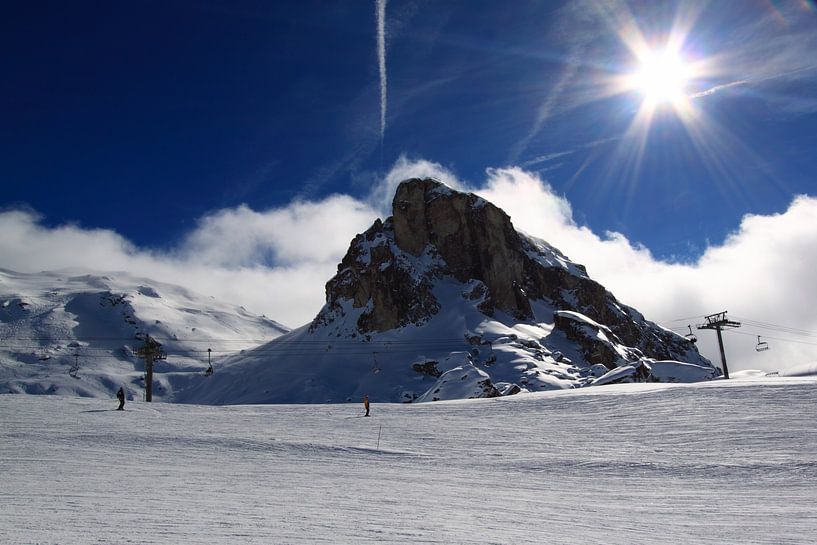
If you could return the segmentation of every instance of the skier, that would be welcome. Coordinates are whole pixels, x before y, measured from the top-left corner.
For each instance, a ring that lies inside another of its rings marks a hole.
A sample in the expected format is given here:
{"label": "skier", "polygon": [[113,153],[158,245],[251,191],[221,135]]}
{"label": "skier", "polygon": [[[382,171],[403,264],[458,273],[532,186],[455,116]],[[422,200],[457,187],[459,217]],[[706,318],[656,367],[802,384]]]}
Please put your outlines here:
{"label": "skier", "polygon": [[119,406],[116,410],[124,410],[125,398],[125,394],[123,388],[124,387],[120,387],[116,395],[118,400],[119,400]]}
{"label": "skier", "polygon": [[368,417],[370,416],[369,411],[370,413],[370,404],[368,394],[363,395],[363,402],[365,410],[365,414],[364,416]]}

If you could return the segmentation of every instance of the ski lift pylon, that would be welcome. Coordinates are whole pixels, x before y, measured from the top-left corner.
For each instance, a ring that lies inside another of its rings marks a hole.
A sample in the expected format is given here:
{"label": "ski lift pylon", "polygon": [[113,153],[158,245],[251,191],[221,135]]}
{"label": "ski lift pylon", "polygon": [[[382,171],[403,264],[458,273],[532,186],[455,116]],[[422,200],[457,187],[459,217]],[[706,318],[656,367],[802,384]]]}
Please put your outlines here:
{"label": "ski lift pylon", "polygon": [[691,325],[688,325],[689,331],[689,332],[685,337],[688,341],[692,343],[696,343],[697,342],[697,338],[693,333],[691,329]]}
{"label": "ski lift pylon", "polygon": [[211,352],[212,352],[211,348],[207,348],[208,356],[208,368],[204,371],[204,376],[208,377],[212,375],[214,371],[211,361]]}
{"label": "ski lift pylon", "polygon": [[758,339],[756,347],[756,351],[759,352],[765,351],[770,349],[768,348],[770,348],[767,342],[763,341],[761,341],[761,336],[756,337]]}

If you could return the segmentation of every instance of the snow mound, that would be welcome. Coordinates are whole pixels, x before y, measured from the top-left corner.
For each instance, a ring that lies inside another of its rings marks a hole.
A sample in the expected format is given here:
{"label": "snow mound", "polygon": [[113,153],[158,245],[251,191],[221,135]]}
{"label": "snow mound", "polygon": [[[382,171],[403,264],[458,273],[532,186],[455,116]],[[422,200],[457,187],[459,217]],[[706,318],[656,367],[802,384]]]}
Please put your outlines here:
{"label": "snow mound", "polygon": [[611,370],[602,376],[592,381],[591,385],[596,386],[619,383],[643,381],[644,377],[640,376],[640,372],[639,369],[643,369],[643,366],[636,367],[635,365],[623,365],[615,369]]}
{"label": "snow mound", "polygon": [[817,376],[817,362],[814,362],[793,366],[783,370],[778,373],[780,377],[800,377]]}
{"label": "snow mound", "polygon": [[501,394],[492,383],[490,377],[486,372],[479,369],[470,363],[465,363],[442,374],[434,385],[424,394],[418,398],[417,402],[497,397]]}
{"label": "snow mound", "polygon": [[668,382],[687,383],[711,380],[717,376],[718,372],[715,368],[703,366],[682,362],[665,360],[667,361],[649,361],[652,377],[658,382]]}
{"label": "snow mound", "polygon": [[668,360],[659,361],[643,358],[639,361],[622,365],[608,372],[592,381],[591,385],[603,385],[617,383],[640,382],[688,383],[712,380],[717,376],[717,370],[711,367],[702,366],[688,363]]}

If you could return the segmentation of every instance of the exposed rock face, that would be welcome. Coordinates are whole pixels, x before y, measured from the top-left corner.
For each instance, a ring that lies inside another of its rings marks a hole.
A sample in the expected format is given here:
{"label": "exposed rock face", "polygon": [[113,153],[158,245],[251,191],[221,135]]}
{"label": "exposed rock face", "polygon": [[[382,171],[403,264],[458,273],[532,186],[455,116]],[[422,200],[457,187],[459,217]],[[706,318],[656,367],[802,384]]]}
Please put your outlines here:
{"label": "exposed rock face", "polygon": [[[311,328],[348,323],[348,313],[356,315],[354,335],[365,335],[411,325],[422,325],[441,310],[434,293],[435,282],[444,277],[454,278],[465,285],[463,297],[476,302],[478,310],[487,316],[502,312],[516,320],[555,323],[554,328],[576,344],[588,365],[601,364],[612,369],[621,363],[645,357],[663,360],[676,360],[710,365],[687,340],[648,321],[637,311],[621,303],[601,285],[589,278],[583,266],[575,264],[546,242],[516,232],[508,215],[492,204],[475,195],[454,191],[434,179],[410,179],[399,185],[393,203],[393,215],[384,222],[377,220],[371,228],[354,239],[335,276],[326,284],[327,304],[313,322]],[[549,316],[534,316],[532,302],[542,301],[555,311]]]}
{"label": "exposed rock face", "polygon": [[398,248],[417,257],[431,244],[446,264],[449,273],[462,282],[473,279],[480,280],[488,288],[493,306],[522,319],[532,319],[530,304],[520,285],[525,264],[520,238],[504,211],[474,195],[452,191],[434,179],[404,181],[398,188],[393,203],[393,221],[395,238]]}
{"label": "exposed rock face", "polygon": [[602,364],[609,369],[615,368],[617,363],[624,355],[625,359],[637,359],[640,355],[634,350],[629,354],[623,354],[616,350],[617,346],[623,344],[608,327],[593,323],[589,323],[578,318],[571,312],[560,311],[555,313],[554,318],[555,328],[563,332],[567,338],[580,346],[587,362],[592,365]]}
{"label": "exposed rock face", "polygon": [[433,360],[420,363],[416,363],[411,366],[417,372],[429,376],[436,378],[442,374],[437,367],[438,362]]}
{"label": "exposed rock face", "polygon": [[348,252],[338,267],[338,273],[326,284],[327,305],[313,321],[312,328],[329,324],[345,315],[344,303],[350,302],[353,309],[364,309],[357,321],[357,330],[361,333],[389,330],[411,324],[420,325],[439,310],[439,305],[431,292],[431,279],[417,274],[412,264],[394,243],[391,217],[384,223],[378,219],[367,231],[354,239]]}

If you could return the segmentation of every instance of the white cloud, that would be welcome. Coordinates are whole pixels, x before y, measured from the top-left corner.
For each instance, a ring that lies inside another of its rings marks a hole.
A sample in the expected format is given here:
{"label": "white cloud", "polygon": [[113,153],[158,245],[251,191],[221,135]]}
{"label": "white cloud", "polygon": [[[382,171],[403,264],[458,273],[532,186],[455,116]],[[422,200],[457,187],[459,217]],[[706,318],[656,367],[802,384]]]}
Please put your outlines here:
{"label": "white cloud", "polygon": [[137,252],[136,248],[125,239],[112,231],[97,229],[87,229],[71,224],[50,228],[41,225],[42,218],[34,212],[26,210],[11,210],[0,213],[0,261],[3,267],[21,271],[35,272],[73,265],[85,260],[95,265],[107,263],[106,269],[123,268]]}
{"label": "white cloud", "polygon": [[202,218],[195,229],[176,247],[164,254],[138,248],[113,231],[68,225],[51,228],[43,226],[39,216],[29,211],[13,210],[0,213],[0,263],[6,268],[22,272],[78,268],[100,271],[122,271],[188,287],[196,291],[244,306],[291,327],[301,325],[312,319],[324,302],[324,285],[334,274],[353,237],[370,226],[377,214],[372,208],[347,196],[332,196],[318,202],[295,201],[286,207],[259,212],[244,206],[216,211]]}
{"label": "white cloud", "polygon": [[372,206],[378,210],[385,216],[391,215],[391,205],[397,186],[403,181],[410,178],[421,178],[430,177],[443,181],[452,188],[460,189],[464,187],[455,174],[438,163],[422,159],[410,160],[405,155],[401,155],[379,185],[374,187],[368,199]]}
{"label": "white cloud", "polygon": [[230,268],[263,264],[273,264],[277,266],[291,266],[307,263],[321,262],[338,257],[338,249],[347,249],[350,238],[349,233],[367,227],[376,215],[372,208],[348,196],[335,195],[318,202],[296,201],[283,208],[259,212],[242,205],[236,208],[218,210],[200,219],[195,230],[186,237],[177,252],[183,260],[197,259],[212,265]]}
{"label": "white cloud", "polygon": [[[478,184],[465,183],[437,162],[400,158],[379,186],[363,202],[340,194],[318,201],[296,201],[278,209],[255,211],[246,206],[216,211],[201,218],[195,229],[170,251],[162,253],[138,248],[115,232],[72,225],[45,227],[41,218],[31,211],[12,210],[0,213],[0,263],[6,268],[23,272],[79,267],[99,271],[123,270],[158,280],[181,284],[202,293],[237,303],[292,327],[309,322],[324,303],[324,284],[332,277],[353,236],[369,227],[377,216],[386,217],[397,183],[409,177],[433,176],[457,188],[474,191],[507,211],[517,228],[552,243],[573,260],[586,266],[591,277],[606,286],[623,302],[642,311],[647,318],[667,326],[681,328],[702,321],[703,315],[728,310],[730,318],[747,322],[745,327],[725,335],[730,369],[772,369],[817,360],[817,337],[758,328],[753,320],[817,333],[817,284],[813,280],[817,264],[816,197],[798,196],[784,213],[768,216],[748,215],[724,243],[710,246],[695,264],[668,263],[655,258],[649,250],[612,231],[599,235],[574,221],[570,203],[536,175],[518,168],[489,169]],[[716,363],[719,359],[713,331],[697,331],[702,352]],[[753,351],[757,333],[765,337],[773,349],[759,354]]]}

